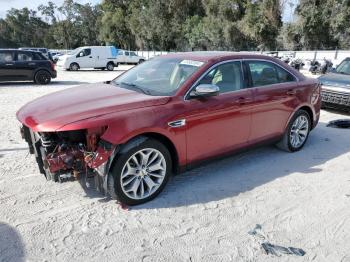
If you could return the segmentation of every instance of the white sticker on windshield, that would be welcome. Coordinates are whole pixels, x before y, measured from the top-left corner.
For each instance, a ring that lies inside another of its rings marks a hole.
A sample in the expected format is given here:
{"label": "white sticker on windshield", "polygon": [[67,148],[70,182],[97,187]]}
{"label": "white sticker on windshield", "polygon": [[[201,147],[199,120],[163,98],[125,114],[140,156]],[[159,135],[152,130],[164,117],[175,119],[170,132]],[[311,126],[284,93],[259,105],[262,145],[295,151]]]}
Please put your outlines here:
{"label": "white sticker on windshield", "polygon": [[199,67],[203,65],[203,62],[191,60],[182,60],[180,63],[180,64],[185,65],[187,65]]}

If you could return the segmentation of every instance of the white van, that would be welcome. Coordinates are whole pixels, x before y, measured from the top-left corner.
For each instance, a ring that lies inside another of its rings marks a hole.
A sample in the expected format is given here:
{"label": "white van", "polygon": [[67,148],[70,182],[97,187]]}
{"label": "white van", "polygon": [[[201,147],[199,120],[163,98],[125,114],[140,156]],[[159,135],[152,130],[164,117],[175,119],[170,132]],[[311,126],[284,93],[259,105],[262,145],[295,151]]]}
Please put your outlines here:
{"label": "white van", "polygon": [[82,68],[106,69],[113,72],[115,66],[114,62],[118,54],[118,50],[113,46],[84,46],[86,47],[81,47],[74,50],[66,55],[60,56],[57,62],[57,67],[62,68],[68,70],[76,71]]}

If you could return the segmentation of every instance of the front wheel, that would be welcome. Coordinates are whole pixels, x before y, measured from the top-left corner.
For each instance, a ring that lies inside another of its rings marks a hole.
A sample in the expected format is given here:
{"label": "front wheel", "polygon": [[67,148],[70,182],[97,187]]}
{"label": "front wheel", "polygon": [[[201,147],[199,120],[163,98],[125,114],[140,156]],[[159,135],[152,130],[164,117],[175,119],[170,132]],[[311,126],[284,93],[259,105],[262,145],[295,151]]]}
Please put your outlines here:
{"label": "front wheel", "polygon": [[80,67],[79,66],[77,63],[72,63],[69,68],[71,71],[78,71]]}
{"label": "front wheel", "polygon": [[281,149],[290,152],[294,152],[299,151],[303,147],[307,140],[311,129],[311,122],[309,114],[304,110],[298,110],[295,114],[291,120],[285,133],[281,141],[276,145]]}
{"label": "front wheel", "polygon": [[146,138],[140,141],[135,141],[126,145],[127,150],[123,151],[118,155],[110,176],[108,179],[109,191],[112,197],[127,205],[135,205],[144,203],[153,199],[163,190],[170,176],[172,163],[169,151],[164,145],[157,140],[149,138]]}

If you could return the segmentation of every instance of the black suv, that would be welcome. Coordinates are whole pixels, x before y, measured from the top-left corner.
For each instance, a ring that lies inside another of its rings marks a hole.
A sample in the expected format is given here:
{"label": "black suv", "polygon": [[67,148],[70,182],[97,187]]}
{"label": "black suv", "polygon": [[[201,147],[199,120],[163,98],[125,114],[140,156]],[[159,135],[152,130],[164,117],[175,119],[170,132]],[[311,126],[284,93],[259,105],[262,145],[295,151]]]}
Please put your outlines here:
{"label": "black suv", "polygon": [[0,49],[0,81],[16,81],[31,80],[38,84],[49,84],[52,78],[56,78],[57,74],[54,63],[46,58],[42,53],[34,51],[30,51],[13,49]]}

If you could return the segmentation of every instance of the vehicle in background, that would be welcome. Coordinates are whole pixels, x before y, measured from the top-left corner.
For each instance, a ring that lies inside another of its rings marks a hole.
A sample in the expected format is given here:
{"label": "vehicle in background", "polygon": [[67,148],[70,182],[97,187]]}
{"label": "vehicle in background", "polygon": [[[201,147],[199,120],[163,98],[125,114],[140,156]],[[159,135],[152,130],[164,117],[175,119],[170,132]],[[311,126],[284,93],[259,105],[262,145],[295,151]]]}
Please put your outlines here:
{"label": "vehicle in background", "polygon": [[56,51],[49,51],[54,62],[57,63],[59,57],[63,55],[64,54]]}
{"label": "vehicle in background", "polygon": [[293,58],[289,63],[289,65],[299,71],[300,71],[300,70],[304,65],[304,63],[302,59],[300,58]]}
{"label": "vehicle in background", "polygon": [[44,54],[46,54],[50,51],[46,48],[42,48],[26,47],[21,47],[23,48],[19,48],[19,50],[24,50],[33,51],[40,52]]}
{"label": "vehicle in background", "polygon": [[50,60],[54,62],[53,57],[50,51],[46,48],[42,48],[26,47],[21,47],[23,48],[19,48],[19,50],[23,50],[32,51],[40,52],[44,55]]}
{"label": "vehicle in background", "polygon": [[322,86],[322,103],[324,107],[327,107],[339,109],[343,109],[350,112],[350,58],[346,58],[333,70],[331,72],[321,76],[318,78]]}
{"label": "vehicle in background", "polygon": [[66,55],[59,56],[57,63],[57,67],[68,70],[75,71],[83,68],[106,69],[110,71],[114,71],[115,64],[114,62],[118,54],[118,50],[113,46],[83,46],[85,47],[80,47],[74,50]]}
{"label": "vehicle in background", "polygon": [[145,61],[146,60],[145,57],[139,56],[133,51],[122,50],[118,50],[118,55],[115,61],[115,64],[139,64]]}
{"label": "vehicle in background", "polygon": [[24,106],[17,113],[17,118],[23,124],[22,131],[23,137],[28,142],[30,152],[35,154],[40,170],[48,180],[61,181],[79,178],[86,179],[94,179],[99,190],[107,192],[122,203],[130,205],[141,204],[154,198],[161,192],[171,175],[201,162],[264,142],[277,143],[278,147],[286,151],[293,152],[301,150],[308,138],[310,131],[315,128],[319,120],[321,103],[320,96],[320,86],[317,80],[307,78],[294,69],[277,59],[271,57],[253,54],[222,52],[190,52],[171,54],[154,58],[125,72],[112,81],[85,85],[61,91],[38,98]]}
{"label": "vehicle in background", "polygon": [[24,50],[12,49],[0,49],[0,81],[20,81],[31,80],[38,84],[46,84],[50,83],[52,78],[56,78],[57,74],[54,63],[44,56],[41,52]]}

